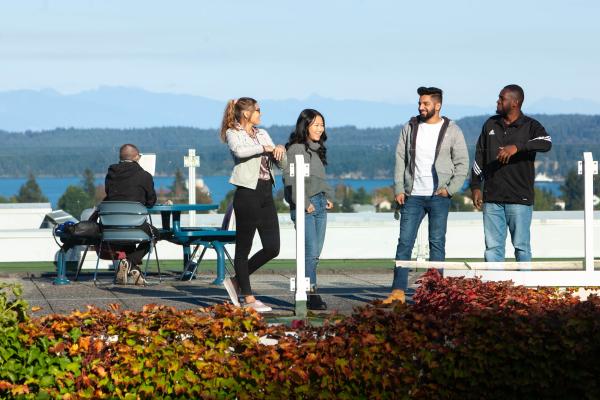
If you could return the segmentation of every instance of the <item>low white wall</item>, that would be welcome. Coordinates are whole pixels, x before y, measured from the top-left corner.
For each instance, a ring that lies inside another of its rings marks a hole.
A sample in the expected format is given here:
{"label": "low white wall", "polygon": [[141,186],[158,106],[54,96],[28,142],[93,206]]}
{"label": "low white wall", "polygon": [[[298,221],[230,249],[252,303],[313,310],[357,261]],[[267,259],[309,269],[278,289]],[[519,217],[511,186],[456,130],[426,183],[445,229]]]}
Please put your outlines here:
{"label": "low white wall", "polygon": [[17,229],[35,229],[39,228],[45,216],[52,211],[50,203],[6,203],[4,204],[0,204],[0,233],[2,230]]}
{"label": "low white wall", "polygon": [[[391,214],[357,213],[353,214],[329,214],[326,239],[322,255],[322,259],[393,259],[399,231],[399,224]],[[535,258],[580,258],[584,256],[583,241],[583,212],[534,212],[531,234],[533,254]],[[58,247],[52,237],[51,229],[25,229],[23,230],[0,230],[0,262],[41,261],[53,261]],[[466,213],[450,213],[448,227],[446,250],[446,258],[483,258],[484,240],[481,213]],[[288,214],[280,214],[281,248],[279,259],[295,259],[295,231]],[[163,241],[158,244],[158,254],[161,259],[181,259],[182,252],[179,246]],[[600,212],[595,212],[594,237],[595,257],[600,258]],[[220,226],[222,215],[197,215],[197,222],[203,225]],[[422,226],[422,246],[427,244],[426,217]],[[254,241],[254,251],[260,248],[260,235],[256,234]],[[511,256],[513,251],[509,238],[507,242],[507,256]],[[208,251],[206,257],[210,259],[215,259],[214,251]],[[233,256],[234,245],[227,246]]]}

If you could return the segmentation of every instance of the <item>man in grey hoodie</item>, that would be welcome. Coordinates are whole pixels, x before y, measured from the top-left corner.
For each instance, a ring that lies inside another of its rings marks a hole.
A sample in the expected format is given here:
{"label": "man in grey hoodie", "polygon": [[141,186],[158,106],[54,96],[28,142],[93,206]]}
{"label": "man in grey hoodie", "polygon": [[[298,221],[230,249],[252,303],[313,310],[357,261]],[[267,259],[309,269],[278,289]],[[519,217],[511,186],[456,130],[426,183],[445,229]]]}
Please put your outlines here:
{"label": "man in grey hoodie", "polygon": [[[400,233],[395,257],[396,261],[410,260],[419,227],[424,216],[428,214],[430,261],[445,261],[445,240],[451,196],[460,190],[468,173],[468,152],[462,131],[456,123],[445,117],[440,117],[443,95],[442,90],[434,87],[421,87],[416,91],[419,95],[419,116],[412,118],[402,129],[396,150],[395,183],[395,198],[400,208]],[[403,301],[408,284],[408,268],[397,266],[394,270],[394,278],[392,286],[392,294],[383,302]]]}

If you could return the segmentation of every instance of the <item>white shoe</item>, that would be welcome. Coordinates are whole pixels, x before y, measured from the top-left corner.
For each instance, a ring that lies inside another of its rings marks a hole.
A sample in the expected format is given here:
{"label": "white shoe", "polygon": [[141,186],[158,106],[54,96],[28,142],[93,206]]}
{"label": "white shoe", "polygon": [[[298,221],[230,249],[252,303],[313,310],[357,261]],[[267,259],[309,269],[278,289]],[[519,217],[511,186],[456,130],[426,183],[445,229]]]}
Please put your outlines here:
{"label": "white shoe", "polygon": [[238,294],[232,281],[231,278],[227,277],[224,281],[223,284],[225,288],[226,289],[231,301],[235,306],[239,307],[240,303],[238,298]]}
{"label": "white shoe", "polygon": [[121,259],[117,267],[117,271],[115,279],[115,283],[117,284],[121,284],[126,285],[127,283],[127,275],[128,277],[130,267],[128,261],[125,259]]}
{"label": "white shoe", "polygon": [[135,269],[133,269],[129,274],[131,278],[134,285],[139,285],[143,286],[147,284],[147,282],[144,278],[139,270]]}
{"label": "white shoe", "polygon": [[246,303],[245,306],[247,308],[251,308],[260,313],[273,311],[272,310],[272,308],[266,305],[259,300],[255,300],[255,301],[250,303]]}

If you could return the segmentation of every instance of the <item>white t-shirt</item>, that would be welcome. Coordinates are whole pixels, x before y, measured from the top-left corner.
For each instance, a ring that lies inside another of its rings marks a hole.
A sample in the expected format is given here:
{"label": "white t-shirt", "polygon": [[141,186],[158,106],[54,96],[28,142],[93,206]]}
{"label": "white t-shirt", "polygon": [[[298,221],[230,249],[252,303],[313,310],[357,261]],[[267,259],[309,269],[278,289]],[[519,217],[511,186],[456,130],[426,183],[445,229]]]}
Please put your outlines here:
{"label": "white t-shirt", "polygon": [[419,123],[415,151],[415,171],[413,189],[410,195],[429,196],[433,195],[435,188],[434,182],[435,170],[434,164],[436,147],[440,131],[443,123],[443,118],[437,123],[432,124],[424,123]]}

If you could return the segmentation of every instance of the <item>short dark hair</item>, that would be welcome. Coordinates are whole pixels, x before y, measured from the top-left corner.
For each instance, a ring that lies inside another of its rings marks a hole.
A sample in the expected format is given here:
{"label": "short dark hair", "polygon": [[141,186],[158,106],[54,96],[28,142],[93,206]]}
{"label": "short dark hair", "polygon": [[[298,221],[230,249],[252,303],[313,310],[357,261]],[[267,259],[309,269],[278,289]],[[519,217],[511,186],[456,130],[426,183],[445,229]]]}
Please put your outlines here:
{"label": "short dark hair", "polygon": [[524,90],[519,85],[513,84],[509,84],[502,89],[510,92],[514,95],[520,106],[523,104],[524,100]]}
{"label": "short dark hair", "polygon": [[129,144],[124,144],[120,147],[119,154],[120,161],[130,161],[134,159],[139,153],[139,149],[133,144],[127,143]]}
{"label": "short dark hair", "polygon": [[428,95],[439,102],[440,103],[442,103],[443,99],[443,92],[441,89],[434,87],[420,87],[416,90],[419,96]]}

